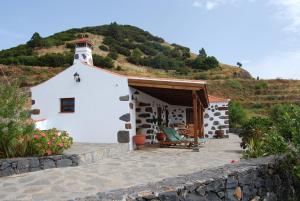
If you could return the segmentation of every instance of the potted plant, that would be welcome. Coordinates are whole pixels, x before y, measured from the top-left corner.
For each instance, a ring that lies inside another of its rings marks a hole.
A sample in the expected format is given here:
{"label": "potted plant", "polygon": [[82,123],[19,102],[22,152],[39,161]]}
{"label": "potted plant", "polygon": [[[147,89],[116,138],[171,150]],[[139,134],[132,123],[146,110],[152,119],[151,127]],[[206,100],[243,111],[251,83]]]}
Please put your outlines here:
{"label": "potted plant", "polygon": [[157,132],[159,133],[156,133],[156,137],[158,141],[163,141],[167,138],[166,137],[165,133],[161,132]]}
{"label": "potted plant", "polygon": [[165,124],[164,124],[162,119],[158,119],[158,131],[156,135],[157,140],[160,141],[164,141],[166,139],[166,135],[163,131],[163,129],[165,126]]}
{"label": "potted plant", "polygon": [[135,144],[137,148],[137,150],[143,149],[145,144],[146,139],[146,135],[144,134],[142,134],[142,130],[139,128],[138,128],[135,136],[133,136],[133,141]]}
{"label": "potted plant", "polygon": [[222,130],[220,129],[216,131],[216,137],[219,138],[224,138],[224,130]]}

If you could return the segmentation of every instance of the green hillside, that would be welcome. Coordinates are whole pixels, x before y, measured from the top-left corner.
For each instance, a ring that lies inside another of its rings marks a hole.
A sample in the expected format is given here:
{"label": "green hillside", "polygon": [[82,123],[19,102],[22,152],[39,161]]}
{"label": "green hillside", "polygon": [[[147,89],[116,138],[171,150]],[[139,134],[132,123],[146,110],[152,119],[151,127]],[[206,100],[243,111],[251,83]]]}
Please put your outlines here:
{"label": "green hillside", "polygon": [[[0,51],[0,66],[6,76],[10,79],[18,79],[23,87],[33,86],[46,80],[72,65],[74,50],[74,41],[79,38],[86,37],[94,44],[93,52],[94,64],[101,67],[126,75],[130,75],[156,77],[171,77],[193,79],[201,79],[208,80],[208,89],[210,94],[230,99],[239,102],[248,110],[251,115],[262,115],[266,114],[271,106],[281,103],[289,103],[300,104],[300,81],[288,80],[254,80],[248,72],[241,68],[219,63],[215,57],[207,56],[204,49],[197,54],[192,53],[189,48],[175,44],[168,43],[163,39],[153,35],[148,32],[133,26],[127,25],[120,25],[113,23],[109,25],[72,29],[65,31],[43,38],[36,34],[25,44],[6,50]],[[0,80],[4,78],[3,73],[0,73]]]}
{"label": "green hillside", "polygon": [[[153,35],[148,32],[133,26],[127,25],[120,25],[116,23],[108,25],[72,29],[65,31],[43,38],[38,33],[34,33],[31,39],[25,44],[9,49],[0,51],[0,64],[11,65],[41,66],[54,67],[67,67],[73,64],[74,41],[79,38],[86,37],[93,43],[94,47],[93,51],[94,65],[113,70],[123,71],[123,73],[131,73],[139,75],[148,76],[149,72],[148,67],[152,72],[153,69],[162,70],[157,72],[158,76],[192,76],[196,79],[208,79],[212,77],[208,70],[213,70],[215,72],[221,69],[228,69],[226,65],[220,64],[215,57],[207,55],[203,48],[198,55],[191,53],[189,48],[176,44],[170,44],[166,42],[161,38]],[[249,78],[250,74],[240,69],[236,69],[237,73],[227,70],[228,74],[220,73],[217,78],[239,76]]]}

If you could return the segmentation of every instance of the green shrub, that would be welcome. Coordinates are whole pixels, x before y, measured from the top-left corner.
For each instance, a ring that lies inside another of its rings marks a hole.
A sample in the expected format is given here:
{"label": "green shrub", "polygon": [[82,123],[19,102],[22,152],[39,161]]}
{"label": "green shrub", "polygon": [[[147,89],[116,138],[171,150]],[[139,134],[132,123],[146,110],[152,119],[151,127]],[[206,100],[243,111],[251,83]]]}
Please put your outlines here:
{"label": "green shrub", "polygon": [[210,79],[214,80],[218,80],[223,78],[219,75],[215,75],[217,76],[214,76]]}
{"label": "green shrub", "polygon": [[251,137],[247,144],[247,150],[244,152],[243,157],[246,158],[254,158],[271,155],[286,153],[288,146],[286,142],[283,137],[274,130],[270,130],[265,133],[263,133],[262,137]]}
{"label": "green shrub", "polygon": [[116,69],[118,71],[122,71],[123,70],[122,67],[118,65]]}
{"label": "green shrub", "polygon": [[[138,48],[146,55],[152,56],[156,56],[158,53],[159,52],[155,46],[154,43],[146,43],[138,45]],[[158,44],[159,46],[161,45],[159,44]]]}
{"label": "green shrub", "polygon": [[175,59],[176,58],[170,58],[166,56],[159,54],[161,55],[154,56],[156,57],[151,57],[143,58],[141,63],[143,64],[141,65],[149,66],[155,68],[169,70],[180,68],[185,66],[185,64],[183,61]]}
{"label": "green shrub", "polygon": [[191,73],[191,69],[188,67],[181,67],[176,69],[176,74],[181,75],[187,75]]}
{"label": "green shrub", "polygon": [[196,75],[195,74],[194,79],[199,80],[207,80],[208,78],[208,77],[207,73],[201,73]]}
{"label": "green shrub", "polygon": [[264,81],[261,81],[255,84],[255,89],[258,90],[264,90],[268,89],[268,83]]}
{"label": "green shrub", "polygon": [[142,58],[143,54],[141,50],[139,48],[135,48],[131,53],[130,58],[129,56],[127,60],[131,63],[136,64],[138,65],[142,63]]}
{"label": "green shrub", "polygon": [[104,45],[100,45],[99,48],[101,50],[105,51],[109,51],[109,48],[108,47]]}
{"label": "green shrub", "polygon": [[[300,107],[298,106],[291,105],[289,109],[288,108],[289,112],[286,112],[283,116],[281,123],[278,122],[277,125],[279,128],[279,129],[283,136],[289,139],[290,139],[296,153],[296,155],[300,156]],[[286,134],[288,133],[289,135]]]}
{"label": "green shrub", "polygon": [[234,101],[230,101],[229,106],[229,118],[230,126],[233,128],[239,128],[246,122],[247,118],[247,114],[246,112],[240,104],[240,103]]}
{"label": "green shrub", "polygon": [[114,50],[112,50],[112,52],[111,50],[107,56],[115,60],[118,58],[118,53]]}
{"label": "green shrub", "polygon": [[96,66],[106,68],[112,68],[114,65],[114,61],[109,57],[104,57],[94,54],[93,55],[93,64]]}
{"label": "green shrub", "polygon": [[273,125],[269,118],[257,117],[253,117],[250,119],[245,123],[244,122],[242,133],[241,131],[240,136],[242,139],[241,147],[245,149],[250,140],[251,139],[255,138],[256,139],[261,139],[263,135],[269,131]]}
{"label": "green shrub", "polygon": [[247,149],[243,154],[243,158],[257,158],[265,155],[264,148],[265,145],[261,139],[253,138],[251,138],[247,144]]}
{"label": "green shrub", "polygon": [[219,63],[217,59],[215,57],[211,56],[206,57],[200,56],[199,56],[191,63],[193,64],[191,64],[193,68],[198,69],[207,70],[219,67]]}
{"label": "green shrub", "polygon": [[75,44],[73,43],[66,43],[65,46],[67,48],[73,50],[75,49]]}
{"label": "green shrub", "polygon": [[263,108],[263,105],[260,103],[254,103],[252,106],[252,108],[259,109]]}
{"label": "green shrub", "polygon": [[39,56],[35,55],[21,56],[12,57],[4,58],[0,59],[0,63],[6,64],[8,65],[15,64],[24,65],[37,66],[41,66],[58,67],[69,66],[73,64],[73,54],[71,53],[62,54],[60,53],[50,53],[45,55]]}
{"label": "green shrub", "polygon": [[26,93],[16,84],[1,83],[0,86],[0,158],[6,158],[30,156],[39,156],[57,154],[61,154],[64,149],[70,148],[73,140],[63,131],[58,131],[54,129],[42,132],[34,129],[34,125],[30,118],[30,112],[25,108],[29,98],[27,93]]}
{"label": "green shrub", "polygon": [[19,88],[17,84],[8,84],[2,82],[0,85],[0,158],[6,158],[24,156],[32,154],[32,148],[31,144],[32,134],[34,129],[34,125],[29,119],[29,111],[25,109],[26,103],[28,96],[24,91]]}
{"label": "green shrub", "polygon": [[34,153],[40,156],[49,155],[53,155],[62,154],[64,150],[70,148],[73,143],[73,139],[69,136],[67,132],[63,131],[60,131],[54,128],[52,129],[43,131],[37,130],[34,132],[33,141]]}
{"label": "green shrub", "polygon": [[124,55],[125,56],[130,56],[131,54],[130,50],[121,46],[117,45],[115,45],[114,44],[113,49],[120,54]]}
{"label": "green shrub", "polygon": [[48,53],[48,54],[38,57],[38,63],[35,65],[45,66],[54,67],[71,66],[73,63],[73,54],[69,53],[70,54],[52,53]]}
{"label": "green shrub", "polygon": [[26,45],[19,45],[19,46],[5,50],[0,51],[0,59],[1,57],[0,62],[1,62],[5,59],[11,57],[24,56],[28,56],[33,54],[33,49],[29,47]]}
{"label": "green shrub", "polygon": [[267,98],[267,100],[271,100],[272,101],[281,99],[280,98],[280,97],[276,95],[268,95]]}
{"label": "green shrub", "polygon": [[242,87],[241,83],[237,80],[226,80],[225,84],[226,82],[226,86],[227,85],[232,88],[237,89],[242,89]]}
{"label": "green shrub", "polygon": [[[280,133],[285,139],[290,140],[293,138],[293,133],[297,132],[297,126],[300,130],[300,125],[299,128],[298,125],[297,118],[300,122],[300,120],[297,115],[300,115],[300,107],[295,105],[287,104],[279,104],[281,105],[276,105],[271,108],[270,117],[278,129]],[[299,129],[299,134],[300,136],[300,131]]]}

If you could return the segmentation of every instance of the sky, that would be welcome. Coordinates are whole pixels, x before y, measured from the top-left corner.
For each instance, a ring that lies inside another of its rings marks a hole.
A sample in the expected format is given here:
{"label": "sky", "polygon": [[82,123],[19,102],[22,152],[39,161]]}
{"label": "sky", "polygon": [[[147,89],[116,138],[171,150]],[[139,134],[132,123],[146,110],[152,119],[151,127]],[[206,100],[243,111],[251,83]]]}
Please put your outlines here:
{"label": "sky", "polygon": [[44,37],[67,29],[108,24],[112,22],[134,25],[163,38],[170,43],[175,43],[189,47],[193,53],[198,53],[199,49],[204,47],[208,55],[216,56],[221,63],[234,65],[238,62],[242,63],[244,68],[250,72],[254,77],[258,76],[265,79],[285,78],[292,79],[300,79],[300,0],[83,0],[7,0],[1,2],[0,23],[0,50],[10,48],[27,42],[34,32],[38,32]]}

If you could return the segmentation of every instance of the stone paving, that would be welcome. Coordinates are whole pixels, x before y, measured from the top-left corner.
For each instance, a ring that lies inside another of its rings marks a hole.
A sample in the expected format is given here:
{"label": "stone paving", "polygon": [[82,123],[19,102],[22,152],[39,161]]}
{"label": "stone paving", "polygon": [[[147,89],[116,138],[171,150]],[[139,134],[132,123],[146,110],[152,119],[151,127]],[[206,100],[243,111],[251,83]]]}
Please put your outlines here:
{"label": "stone paving", "polygon": [[230,135],[230,139],[223,139],[209,140],[208,143],[201,147],[199,152],[194,152],[186,149],[162,148],[149,148],[145,150],[132,152],[118,157],[106,158],[96,163],[75,167],[49,169],[44,171],[34,172],[0,178],[0,200],[39,200],[51,200],[55,201],[73,199],[77,197],[83,197],[100,192],[129,187],[136,185],[159,181],[165,178],[186,174],[201,170],[219,166],[230,163],[231,160],[239,160],[241,154],[241,150],[239,146],[240,140],[236,135]]}

